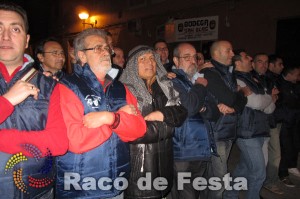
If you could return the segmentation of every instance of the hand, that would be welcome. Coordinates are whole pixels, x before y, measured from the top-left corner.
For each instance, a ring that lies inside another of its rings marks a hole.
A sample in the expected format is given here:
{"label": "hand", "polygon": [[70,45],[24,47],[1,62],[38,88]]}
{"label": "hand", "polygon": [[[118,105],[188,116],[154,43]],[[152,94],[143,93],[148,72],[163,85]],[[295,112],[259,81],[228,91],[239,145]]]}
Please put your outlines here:
{"label": "hand", "polygon": [[239,90],[243,92],[244,96],[246,97],[252,94],[253,93],[248,86],[244,86],[246,87],[240,87],[240,89]]}
{"label": "hand", "polygon": [[152,112],[146,116],[145,115],[144,120],[149,121],[159,121],[163,122],[164,118],[163,114],[159,111],[155,111],[153,112]]}
{"label": "hand", "polygon": [[19,80],[8,90],[9,91],[2,96],[5,98],[14,106],[24,101],[28,96],[33,95],[34,99],[38,100],[38,93],[40,90],[32,84],[21,80]]}
{"label": "hand", "polygon": [[54,75],[55,76],[52,76],[53,79],[57,81],[59,81],[59,78],[58,77]]}
{"label": "hand", "polygon": [[200,84],[204,86],[205,88],[207,86],[208,82],[205,78],[201,77],[198,77],[195,82],[195,84]]}
{"label": "hand", "polygon": [[110,112],[106,111],[103,111],[99,112],[91,112],[87,114],[83,117],[83,125],[88,128],[95,128],[99,127],[103,125],[111,125],[114,121],[114,114]]}
{"label": "hand", "polygon": [[43,71],[43,75],[44,75],[48,77],[52,77],[54,80],[59,81],[59,79],[54,75],[53,74],[53,73],[49,71],[45,71],[44,73]]}
{"label": "hand", "polygon": [[234,113],[236,111],[234,109],[226,105],[221,103],[222,104],[219,104],[217,105],[220,112],[225,115],[228,114]]}
{"label": "hand", "polygon": [[276,94],[273,95],[272,93],[272,100],[274,104],[278,99],[278,95]]}
{"label": "hand", "polygon": [[272,90],[272,95],[278,95],[279,93],[279,91],[275,86]]}
{"label": "hand", "polygon": [[134,105],[130,104],[128,105],[126,105],[120,108],[119,111],[122,111],[132,115],[137,115],[138,113]]}
{"label": "hand", "polygon": [[176,74],[172,72],[168,72],[167,75],[168,80],[169,79],[173,79],[176,78]]}
{"label": "hand", "polygon": [[201,66],[201,70],[200,71],[205,68],[212,68],[213,66],[209,60],[208,62],[206,62]]}

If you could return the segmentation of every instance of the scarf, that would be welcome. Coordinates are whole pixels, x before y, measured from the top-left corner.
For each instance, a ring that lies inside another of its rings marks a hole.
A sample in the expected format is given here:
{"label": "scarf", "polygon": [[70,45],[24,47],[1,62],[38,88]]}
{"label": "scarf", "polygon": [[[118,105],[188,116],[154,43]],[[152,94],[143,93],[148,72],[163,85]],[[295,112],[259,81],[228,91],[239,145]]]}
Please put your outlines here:
{"label": "scarf", "polygon": [[120,78],[120,81],[125,84],[132,93],[137,99],[138,103],[138,107],[142,114],[144,116],[152,112],[152,97],[147,88],[142,78],[139,77],[138,70],[138,58],[144,54],[150,52],[154,54],[156,63],[156,80],[163,92],[166,96],[168,100],[166,106],[170,106],[179,105],[180,101],[178,92],[173,88],[172,82],[168,79],[166,75],[167,73],[161,62],[158,54],[154,52],[154,50],[150,46],[139,45],[132,49],[129,53],[128,61],[124,70]]}

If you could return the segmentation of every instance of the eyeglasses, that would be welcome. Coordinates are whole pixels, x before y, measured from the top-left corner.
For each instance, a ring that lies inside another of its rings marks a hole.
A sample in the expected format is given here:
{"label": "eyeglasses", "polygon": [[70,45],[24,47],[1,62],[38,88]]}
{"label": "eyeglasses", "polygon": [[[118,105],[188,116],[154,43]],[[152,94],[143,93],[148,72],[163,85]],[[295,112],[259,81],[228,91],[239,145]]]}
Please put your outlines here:
{"label": "eyeglasses", "polygon": [[198,59],[197,55],[192,56],[190,55],[186,55],[188,56],[179,57],[177,58],[182,58],[186,61],[193,61],[191,60],[197,61]]}
{"label": "eyeglasses", "polygon": [[168,48],[166,47],[162,48],[157,48],[154,50],[159,51],[168,51]]}
{"label": "eyeglasses", "polygon": [[64,51],[52,51],[50,52],[42,52],[45,53],[50,53],[51,55],[56,57],[60,56],[65,57]]}
{"label": "eyeglasses", "polygon": [[95,47],[91,48],[82,49],[82,51],[84,51],[93,50],[95,54],[96,53],[100,53],[99,54],[105,51],[109,52],[111,54],[112,52],[109,46],[97,45]]}

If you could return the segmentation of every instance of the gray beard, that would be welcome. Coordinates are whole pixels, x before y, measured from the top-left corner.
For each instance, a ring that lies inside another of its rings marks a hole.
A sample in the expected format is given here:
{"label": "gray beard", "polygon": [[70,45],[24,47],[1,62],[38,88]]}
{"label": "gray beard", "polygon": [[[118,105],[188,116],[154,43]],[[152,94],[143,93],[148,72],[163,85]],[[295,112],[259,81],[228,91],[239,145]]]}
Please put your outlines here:
{"label": "gray beard", "polygon": [[100,67],[99,70],[106,73],[104,74],[107,74],[110,70],[112,67],[112,63],[111,59],[107,60],[105,60],[110,62],[109,67]]}
{"label": "gray beard", "polygon": [[104,74],[107,74],[111,69],[112,68],[110,64],[110,67],[101,67],[100,70],[106,73]]}
{"label": "gray beard", "polygon": [[109,72],[112,67],[111,62],[109,66],[105,66],[101,65],[93,68],[91,66],[91,68],[94,73],[98,73],[99,72],[103,74],[103,73],[106,74]]}
{"label": "gray beard", "polygon": [[195,70],[191,71],[190,71],[187,73],[186,73],[189,79],[191,80],[196,73],[197,71],[196,67]]}

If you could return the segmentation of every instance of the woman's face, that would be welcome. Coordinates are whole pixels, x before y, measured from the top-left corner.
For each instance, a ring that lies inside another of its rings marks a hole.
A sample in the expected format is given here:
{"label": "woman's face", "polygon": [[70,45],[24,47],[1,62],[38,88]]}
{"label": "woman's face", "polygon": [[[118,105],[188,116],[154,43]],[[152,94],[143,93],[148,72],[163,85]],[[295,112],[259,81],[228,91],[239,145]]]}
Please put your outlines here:
{"label": "woman's face", "polygon": [[153,53],[149,52],[138,57],[138,73],[140,78],[147,80],[151,80],[156,74],[156,63],[155,58]]}

